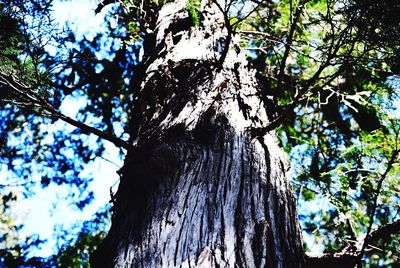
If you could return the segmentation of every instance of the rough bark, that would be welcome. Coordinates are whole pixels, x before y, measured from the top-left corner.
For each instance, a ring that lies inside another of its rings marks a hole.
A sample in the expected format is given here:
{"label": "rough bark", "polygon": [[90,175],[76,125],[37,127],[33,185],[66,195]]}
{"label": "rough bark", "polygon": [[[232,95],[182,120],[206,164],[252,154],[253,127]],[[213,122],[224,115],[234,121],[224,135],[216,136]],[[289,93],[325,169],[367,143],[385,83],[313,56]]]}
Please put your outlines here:
{"label": "rough bark", "polygon": [[[251,129],[268,126],[268,107],[264,101],[262,88],[256,81],[254,71],[250,70],[234,36],[226,51],[227,31],[222,13],[214,6],[202,6],[201,26],[194,27],[183,1],[167,4],[161,9],[153,34],[146,41],[143,61],[144,75],[135,110],[136,116],[134,126],[138,134],[134,141],[135,149],[129,152],[122,170],[121,181],[114,206],[114,213],[110,232],[91,260],[93,267],[303,267],[303,256],[299,227],[293,195],[285,175],[284,157],[272,133],[259,137],[251,137]],[[222,68],[216,64],[226,52]]]}

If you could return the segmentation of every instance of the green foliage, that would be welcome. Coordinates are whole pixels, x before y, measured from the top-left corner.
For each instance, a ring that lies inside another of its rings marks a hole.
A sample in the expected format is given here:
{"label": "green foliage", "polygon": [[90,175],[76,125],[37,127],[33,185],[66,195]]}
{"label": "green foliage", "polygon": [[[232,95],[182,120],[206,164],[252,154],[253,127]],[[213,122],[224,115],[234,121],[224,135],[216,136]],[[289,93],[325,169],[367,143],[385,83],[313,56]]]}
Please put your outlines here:
{"label": "green foliage", "polygon": [[[73,227],[66,231],[59,233],[57,238],[59,247],[56,254],[47,258],[35,257],[29,256],[29,250],[40,245],[43,241],[33,237],[24,239],[18,238],[17,230],[12,230],[14,225],[9,222],[7,224],[1,223],[1,227],[9,227],[8,231],[9,235],[7,237],[8,241],[4,241],[4,237],[1,238],[2,247],[0,250],[0,263],[6,267],[89,267],[89,257],[97,247],[105,236],[109,225],[109,219],[110,215],[109,208],[105,207],[97,212],[91,220],[78,223]],[[15,237],[10,239],[13,234]]]}
{"label": "green foliage", "polygon": [[[125,93],[131,85],[123,80],[131,76],[136,47],[122,47],[123,39],[128,35],[122,21],[117,27],[111,27],[111,21],[104,24],[106,33],[101,32],[92,39],[75,36],[73,32],[62,31],[52,21],[50,11],[51,0],[13,1],[1,2],[0,45],[0,71],[9,76],[9,80],[22,81],[57,109],[67,96],[85,99],[86,106],[76,117],[90,124],[93,117],[101,117],[91,125],[114,134],[114,126],[119,127],[118,135],[123,135],[123,127],[130,128],[126,125],[120,125],[128,119],[122,107],[131,107],[132,95]],[[32,196],[40,186],[44,188],[53,185],[62,185],[68,194],[68,201],[78,209],[83,209],[92,201],[94,197],[88,186],[92,179],[90,174],[84,171],[87,164],[92,164],[94,159],[104,153],[103,141],[78,129],[68,128],[56,118],[47,117],[45,113],[31,103],[26,102],[26,96],[16,94],[10,91],[5,82],[0,80],[0,171],[7,176],[2,178],[2,187],[8,189],[18,182],[21,197]],[[42,243],[37,239],[18,239],[12,244],[5,238],[0,242],[1,256],[9,267],[26,266],[51,267],[55,260],[36,258],[28,258],[27,254]],[[85,254],[92,251],[106,229],[97,229],[101,234],[85,227],[86,234],[77,242]],[[14,206],[7,206],[2,216],[3,225],[9,228],[9,237],[19,234],[20,225],[14,227],[7,216],[14,210]],[[88,259],[81,259],[77,252],[65,248],[61,262],[66,262],[70,256],[87,264]],[[50,44],[57,44],[59,50],[49,54],[43,49]],[[72,249],[78,235],[72,239],[60,239],[60,245],[67,241]],[[84,250],[83,245],[90,242]],[[99,227],[92,224],[93,229]],[[98,55],[104,55],[102,59]]]}
{"label": "green foliage", "polygon": [[70,229],[65,235],[73,238],[67,239],[61,237],[62,246],[59,250],[57,254],[53,257],[51,261],[47,260],[47,263],[51,262],[55,263],[57,267],[89,267],[89,258],[105,236],[108,228],[109,217],[110,215],[109,208],[106,208],[96,213],[92,220],[86,221],[76,227],[76,231],[72,237]]}
{"label": "green foliage", "polygon": [[[249,52],[249,60],[258,73],[259,80],[264,89],[261,93],[276,104],[271,120],[283,114],[286,119],[277,131],[282,145],[291,158],[293,184],[299,204],[299,214],[305,237],[310,237],[305,246],[308,250],[322,249],[327,252],[334,252],[383,225],[400,219],[399,158],[399,113],[394,111],[399,104],[400,11],[396,0],[368,1],[315,0],[305,1],[276,0],[272,1],[233,1],[217,2],[228,11],[226,15],[235,31],[242,36],[242,44]],[[57,108],[67,96],[84,98],[86,103],[78,113],[77,117],[110,134],[127,138],[133,129],[129,123],[138,85],[143,71],[136,65],[140,57],[141,40],[149,35],[147,28],[155,26],[154,15],[166,1],[124,1],[123,6],[115,6],[107,17],[103,31],[92,37],[77,36],[71,31],[54,32],[48,17],[49,1],[3,1],[1,5],[0,24],[0,71],[13,73],[32,87]],[[51,184],[72,185],[81,193],[71,197],[78,207],[82,208],[93,199],[92,193],[85,191],[90,179],[82,176],[83,167],[104,152],[104,145],[100,140],[90,139],[80,130],[48,132],[45,126],[58,123],[55,118],[38,117],[41,111],[31,106],[16,106],[12,101],[20,101],[18,96],[10,95],[3,83],[0,87],[0,148],[1,164],[6,167],[26,186],[25,195],[36,184],[46,187]],[[72,240],[65,234],[60,240],[67,241],[54,259],[34,261],[69,267],[87,267],[87,257],[104,235],[104,225],[92,223],[83,225]],[[399,236],[394,235],[388,240],[381,239],[373,245],[383,251],[368,246],[364,254],[364,264],[368,267],[395,265],[399,260],[398,252]],[[200,26],[200,0],[188,0],[186,8],[195,26]],[[3,252],[8,259],[23,263],[25,255],[19,250]],[[57,52],[50,54],[44,51],[44,44],[50,40],[57,43]],[[18,230],[7,213],[1,215],[3,224]],[[38,25],[49,31],[40,31],[40,38],[34,38]],[[32,173],[41,174],[37,182],[30,181]]]}
{"label": "green foliage", "polygon": [[[29,252],[29,248],[38,246],[44,241],[42,241],[36,237],[22,237],[19,232],[22,227],[22,224],[20,220],[21,215],[19,215],[13,209],[22,198],[22,197],[14,188],[13,190],[1,189],[2,198],[0,200],[0,252],[0,265],[5,265],[5,267],[18,267],[24,265],[37,265],[35,257],[27,262],[27,255]],[[5,185],[1,185],[2,189]]]}
{"label": "green foliage", "polygon": [[[337,1],[323,0],[301,1],[282,1],[262,5],[240,26],[245,47],[249,52],[249,59],[259,71],[259,79],[265,87],[265,93],[277,103],[275,114],[286,113],[286,121],[278,131],[282,145],[291,158],[293,185],[298,197],[300,218],[306,237],[312,237],[312,243],[306,245],[309,249],[322,248],[327,252],[333,252],[385,224],[399,219],[398,163],[399,159],[399,118],[395,108],[398,104],[399,84],[395,82],[399,77],[398,58],[400,54],[400,36],[397,28],[400,24],[399,5],[394,1]],[[379,243],[380,251],[369,247],[364,256],[367,265],[396,263],[398,259],[395,253],[384,257],[383,252],[393,252],[390,243]],[[318,204],[319,209],[312,209]]]}
{"label": "green foliage", "polygon": [[[36,74],[36,69],[33,58],[26,52],[28,50],[22,30],[23,26],[19,19],[20,18],[13,17],[9,10],[5,9],[4,4],[0,4],[0,71],[4,73],[17,75],[30,82],[35,82]],[[12,98],[11,92],[2,92],[6,90],[2,87],[0,95],[4,98]]]}
{"label": "green foliage", "polygon": [[18,68],[20,62],[18,58],[23,48],[22,45],[23,35],[19,30],[19,26],[17,21],[10,17],[5,14],[1,14],[0,17],[0,64],[1,62],[0,68],[5,71],[9,73]]}
{"label": "green foliage", "polygon": [[15,217],[10,210],[10,207],[16,206],[17,196],[11,191],[8,192],[4,190],[2,192],[2,198],[0,201],[0,209],[1,207],[0,216],[0,229],[1,231],[0,242],[8,248],[12,248],[18,245],[19,241],[17,232],[19,228],[19,224],[16,221]]}
{"label": "green foliage", "polygon": [[189,13],[193,23],[196,27],[199,27],[200,21],[199,11],[200,5],[200,0],[187,0],[187,3],[186,8]]}

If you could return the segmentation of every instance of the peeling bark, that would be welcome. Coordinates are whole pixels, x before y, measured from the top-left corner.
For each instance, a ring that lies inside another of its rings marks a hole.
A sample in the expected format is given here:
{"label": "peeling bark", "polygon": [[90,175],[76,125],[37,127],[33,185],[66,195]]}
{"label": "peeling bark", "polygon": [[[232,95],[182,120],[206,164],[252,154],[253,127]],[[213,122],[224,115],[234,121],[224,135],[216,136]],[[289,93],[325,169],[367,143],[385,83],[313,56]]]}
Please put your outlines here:
{"label": "peeling bark", "polygon": [[[299,226],[293,196],[285,174],[284,157],[272,133],[256,138],[251,137],[251,130],[268,126],[267,106],[262,100],[263,89],[256,81],[254,71],[248,68],[244,55],[240,50],[233,35],[231,44],[226,44],[227,34],[223,16],[218,9],[212,6],[202,6],[201,27],[194,27],[185,8],[185,1],[166,4],[160,11],[153,34],[146,43],[143,65],[145,74],[138,97],[134,127],[138,132],[134,142],[135,149],[130,151],[126,159],[115,204],[111,230],[92,259],[92,267],[302,267],[304,263]],[[226,45],[230,45],[221,69],[216,66]]]}

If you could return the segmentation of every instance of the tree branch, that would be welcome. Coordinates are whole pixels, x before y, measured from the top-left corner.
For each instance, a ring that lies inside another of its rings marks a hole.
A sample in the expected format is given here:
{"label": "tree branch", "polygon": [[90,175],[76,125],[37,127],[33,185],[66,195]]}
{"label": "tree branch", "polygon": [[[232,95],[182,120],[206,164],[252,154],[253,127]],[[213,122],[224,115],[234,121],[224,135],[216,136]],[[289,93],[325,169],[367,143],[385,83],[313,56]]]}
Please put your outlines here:
{"label": "tree branch", "polygon": [[375,215],[377,207],[378,202],[378,198],[381,192],[384,180],[385,180],[387,175],[394,165],[399,154],[399,151],[395,150],[392,154],[392,155],[388,162],[387,167],[385,171],[381,176],[378,182],[377,188],[376,190],[376,194],[373,201],[373,205],[370,216],[370,220],[366,236],[367,237],[364,241],[361,249],[359,258],[361,258],[367,246],[367,241],[370,236]]}
{"label": "tree branch", "polygon": [[281,88],[283,81],[284,70],[286,66],[286,61],[289,55],[289,54],[293,40],[296,28],[301,16],[301,13],[305,5],[308,1],[309,0],[301,0],[297,8],[293,18],[293,21],[291,21],[291,25],[289,30],[289,34],[287,38],[287,41],[285,45],[285,49],[283,57],[279,68],[278,77],[278,81],[277,90],[279,91]]}
{"label": "tree branch", "polygon": [[[363,254],[361,244],[358,245],[361,246],[357,249],[356,245],[349,245],[347,246],[339,252],[333,253],[305,253],[306,267],[322,267],[326,268],[331,267],[336,267],[340,266],[341,268],[350,267],[354,267],[360,260]],[[384,225],[380,227],[376,230],[372,232],[366,237],[362,243],[366,245],[365,248],[370,244],[375,242],[380,239],[388,240],[391,235],[400,233],[400,219],[391,223]]]}
{"label": "tree branch", "polygon": [[227,30],[227,34],[224,47],[220,57],[216,63],[216,65],[217,69],[221,70],[223,66],[225,60],[228,53],[230,44],[232,39],[233,31],[233,29],[231,25],[230,26],[230,21],[228,15],[228,10],[226,10],[216,1],[214,2],[218,8],[222,13],[224,17],[225,26]]}
{"label": "tree branch", "polygon": [[373,201],[373,205],[370,216],[370,221],[365,239],[351,242],[343,249],[339,252],[333,253],[306,253],[305,256],[307,267],[339,267],[337,266],[346,267],[355,267],[356,265],[360,265],[363,254],[368,246],[375,248],[369,245],[381,239],[388,240],[391,235],[400,233],[400,220],[398,220],[380,227],[376,231],[371,231],[377,206],[378,198],[380,194],[384,180],[396,161],[399,154],[399,150],[394,150],[391,157],[388,162],[386,170],[379,179],[374,200]]}
{"label": "tree branch", "polygon": [[400,220],[398,220],[391,223],[384,225],[380,227],[376,230],[371,232],[366,238],[365,240],[365,244],[370,244],[375,242],[380,239],[387,239],[393,234],[399,234],[400,232]]}
{"label": "tree branch", "polygon": [[322,267],[326,268],[335,267],[340,267],[342,268],[351,267],[353,268],[357,260],[357,255],[351,254],[353,253],[343,252],[340,252],[336,253],[306,253],[305,256],[306,267],[311,268],[318,268]]}
{"label": "tree branch", "polygon": [[30,104],[34,105],[41,108],[50,113],[51,116],[54,116],[80,129],[85,133],[91,133],[99,137],[109,141],[118,147],[124,148],[128,150],[133,148],[134,146],[125,141],[91,126],[85,124],[65,115],[55,108],[46,100],[39,94],[32,90],[32,88],[27,86],[13,76],[0,72],[0,82],[5,85],[23,99],[24,99],[29,103],[25,103],[22,105],[18,105],[22,102],[13,102],[11,103],[21,106],[26,106]]}

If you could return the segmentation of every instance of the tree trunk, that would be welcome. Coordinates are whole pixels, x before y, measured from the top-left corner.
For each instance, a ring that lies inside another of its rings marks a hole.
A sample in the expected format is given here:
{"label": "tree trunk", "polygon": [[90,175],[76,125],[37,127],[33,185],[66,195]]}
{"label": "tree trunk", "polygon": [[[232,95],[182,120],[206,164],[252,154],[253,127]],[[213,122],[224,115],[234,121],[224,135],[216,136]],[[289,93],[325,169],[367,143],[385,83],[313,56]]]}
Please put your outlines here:
{"label": "tree trunk", "polygon": [[121,180],[114,205],[114,213],[110,232],[91,260],[93,267],[302,267],[304,263],[300,232],[293,195],[285,175],[284,157],[272,133],[257,137],[251,135],[253,129],[265,127],[268,123],[268,107],[263,97],[263,89],[255,78],[255,72],[248,68],[244,55],[240,50],[235,36],[229,36],[223,15],[216,6],[203,6],[200,25],[195,27],[185,7],[186,1],[165,4],[160,11],[152,35],[146,40],[143,60],[144,76],[135,109],[136,149],[128,153],[122,173]]}

